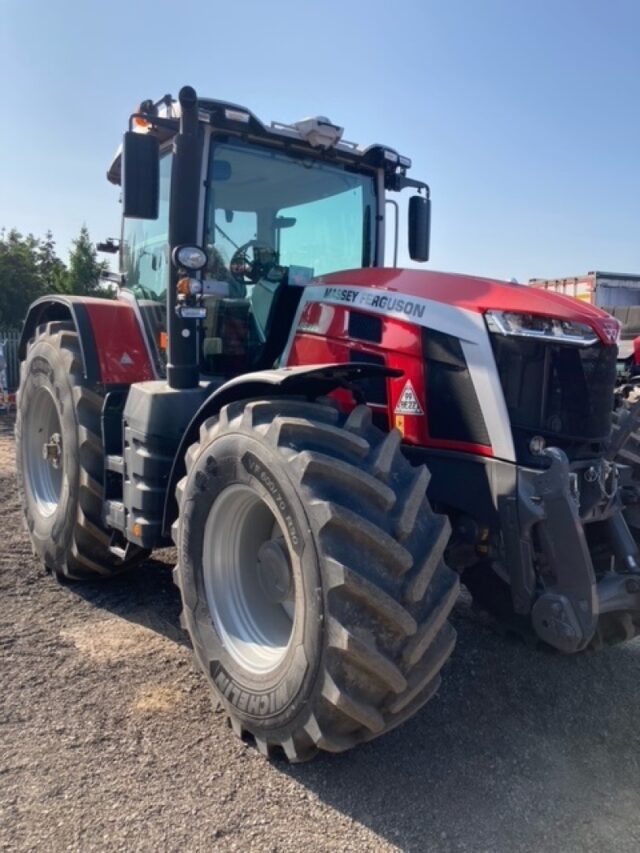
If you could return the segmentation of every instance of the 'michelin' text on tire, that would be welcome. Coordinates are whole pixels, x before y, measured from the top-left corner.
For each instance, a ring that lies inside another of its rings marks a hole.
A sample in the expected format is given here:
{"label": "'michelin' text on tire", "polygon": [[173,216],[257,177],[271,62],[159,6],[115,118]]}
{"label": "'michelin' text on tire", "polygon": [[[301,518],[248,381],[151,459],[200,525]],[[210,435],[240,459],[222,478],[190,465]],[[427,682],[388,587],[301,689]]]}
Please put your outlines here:
{"label": "'michelin' text on tire", "polygon": [[178,484],[179,517],[173,528],[179,559],[174,573],[183,601],[183,625],[190,634],[197,662],[221,699],[237,735],[251,735],[265,755],[280,747],[290,761],[304,761],[320,750],[339,752],[384,733],[414,714],[437,691],[442,667],[454,648],[455,632],[447,620],[459,590],[458,578],[441,560],[449,535],[449,520],[432,512],[426,499],[427,469],[412,467],[401,453],[399,432],[383,433],[372,426],[369,409],[360,405],[346,419],[334,406],[289,398],[235,403],[201,425],[199,441],[186,452],[187,475]]}

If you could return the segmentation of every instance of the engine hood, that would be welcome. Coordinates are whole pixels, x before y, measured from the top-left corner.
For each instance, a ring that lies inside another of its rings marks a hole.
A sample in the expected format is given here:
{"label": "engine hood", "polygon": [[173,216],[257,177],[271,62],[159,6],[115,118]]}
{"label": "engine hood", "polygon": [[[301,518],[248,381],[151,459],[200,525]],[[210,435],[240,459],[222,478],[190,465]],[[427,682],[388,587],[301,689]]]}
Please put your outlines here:
{"label": "engine hood", "polygon": [[518,312],[558,318],[567,321],[587,324],[593,328],[604,343],[612,345],[616,342],[620,326],[617,320],[599,308],[567,296],[527,286],[485,278],[442,272],[392,268],[365,268],[335,273],[318,278],[313,282],[335,286],[367,287],[434,301],[482,314],[490,310]]}

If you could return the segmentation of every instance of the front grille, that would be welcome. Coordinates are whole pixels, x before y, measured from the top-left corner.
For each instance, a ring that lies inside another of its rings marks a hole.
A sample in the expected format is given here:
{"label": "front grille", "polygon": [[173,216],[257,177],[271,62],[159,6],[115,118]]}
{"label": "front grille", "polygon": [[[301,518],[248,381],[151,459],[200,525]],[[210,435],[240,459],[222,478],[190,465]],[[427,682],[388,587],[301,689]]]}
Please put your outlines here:
{"label": "front grille", "polygon": [[531,457],[528,447],[532,435],[542,435],[548,444],[563,448],[571,459],[584,458],[599,454],[610,433],[614,386],[616,378],[616,347],[598,343],[585,347],[493,334],[491,338],[514,437],[518,460],[535,464],[540,458]]}
{"label": "front grille", "polygon": [[426,370],[426,396],[429,436],[433,438],[485,446],[490,446],[490,440],[480,404],[469,371],[460,340],[450,335],[430,329],[423,329],[423,348]]}

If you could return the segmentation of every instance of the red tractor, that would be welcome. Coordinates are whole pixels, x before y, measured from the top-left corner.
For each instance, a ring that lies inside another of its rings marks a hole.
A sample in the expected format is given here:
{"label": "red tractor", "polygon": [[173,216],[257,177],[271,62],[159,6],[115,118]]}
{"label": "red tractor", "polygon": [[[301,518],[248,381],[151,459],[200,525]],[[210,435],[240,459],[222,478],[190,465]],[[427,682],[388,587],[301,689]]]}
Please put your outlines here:
{"label": "red tractor", "polygon": [[386,194],[414,188],[408,211],[409,255],[418,263],[429,259],[429,187],[406,176],[411,162],[389,147],[356,145],[342,140],[342,130],[323,117],[267,126],[244,107],[203,98],[186,86],[177,98],[143,102],[107,175],[122,188],[123,234],[102,247],[120,252],[119,294],[116,300],[49,296],[33,304],[25,321],[17,425],[18,475],[25,517],[35,552],[49,570],[65,581],[112,575],[137,565],[153,549],[175,541],[179,560],[174,572],[196,660],[240,735],[251,734],[265,755],[280,748],[290,761],[306,760],[320,750],[341,751],[382,734],[411,716],[434,694],[456,638],[448,619],[463,580],[478,601],[516,629],[566,653],[633,637],[640,627],[640,577],[636,540],[623,515],[634,498],[629,468],[612,460],[625,429],[610,439],[619,324],[601,310],[558,295],[486,279],[384,267]]}

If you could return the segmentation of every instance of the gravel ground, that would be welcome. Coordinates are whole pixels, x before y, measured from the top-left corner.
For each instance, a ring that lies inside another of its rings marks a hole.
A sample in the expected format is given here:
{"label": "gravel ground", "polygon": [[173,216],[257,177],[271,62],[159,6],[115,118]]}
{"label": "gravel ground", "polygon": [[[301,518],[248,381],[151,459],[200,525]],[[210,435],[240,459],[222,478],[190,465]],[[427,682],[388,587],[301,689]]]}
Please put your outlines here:
{"label": "gravel ground", "polygon": [[454,615],[460,641],[438,697],[412,721],[386,737],[340,757],[325,756],[307,765],[268,764],[253,748],[233,738],[220,711],[213,713],[206,686],[192,667],[188,643],[178,627],[179,601],[170,579],[171,551],[163,552],[135,573],[109,583],[62,587],[35,563],[22,528],[13,476],[12,424],[0,418],[0,514],[4,531],[0,547],[0,646],[2,650],[2,691],[0,711],[0,846],[6,850],[308,850],[546,851],[635,851],[640,850],[640,735],[636,720],[640,697],[640,642],[572,659],[540,652],[500,636],[487,619],[462,601]]}

